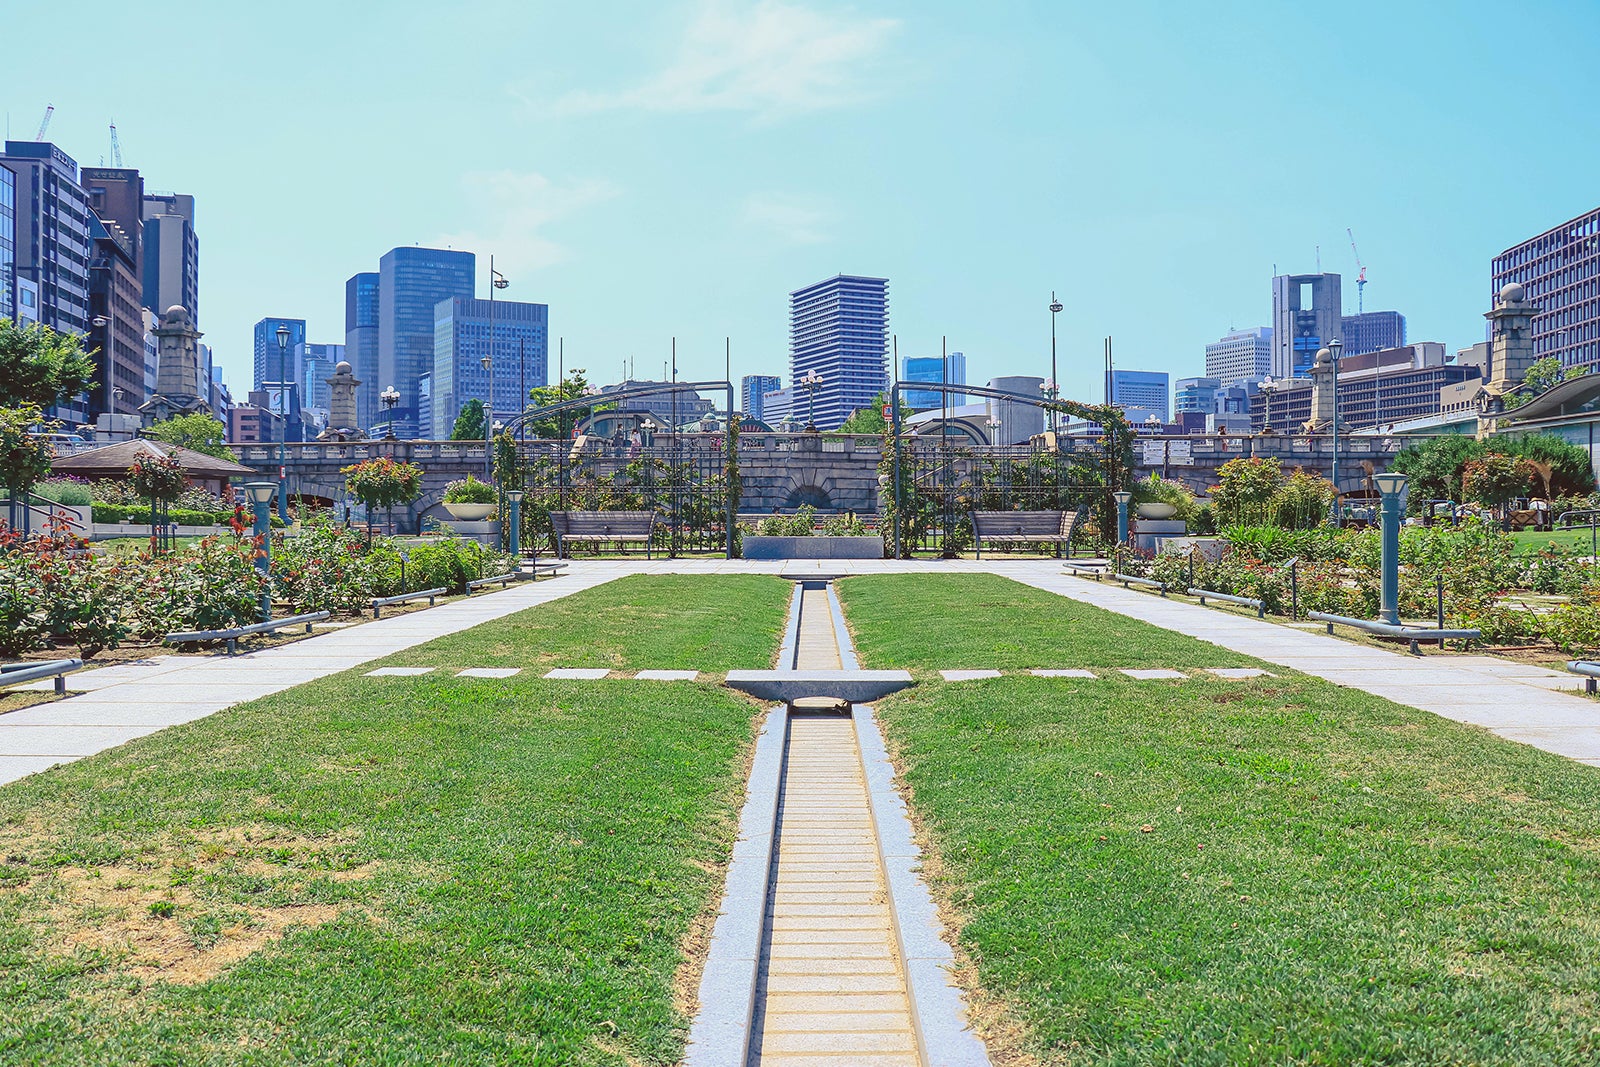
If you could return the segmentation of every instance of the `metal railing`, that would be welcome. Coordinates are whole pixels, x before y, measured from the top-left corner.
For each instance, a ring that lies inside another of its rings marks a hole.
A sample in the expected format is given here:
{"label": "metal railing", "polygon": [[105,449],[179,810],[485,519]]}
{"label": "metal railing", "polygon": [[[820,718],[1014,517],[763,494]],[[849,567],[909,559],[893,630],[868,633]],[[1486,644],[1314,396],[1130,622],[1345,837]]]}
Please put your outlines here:
{"label": "metal railing", "polygon": [[312,623],[330,618],[331,612],[323,610],[226,629],[169,633],[164,639],[165,643],[180,644],[221,640],[226,641],[229,654],[236,652],[238,638],[255,634],[268,633],[290,626],[304,624],[306,633],[312,632]]}
{"label": "metal railing", "polygon": [[59,696],[66,694],[65,675],[83,667],[83,660],[75,658],[40,662],[28,662],[0,665],[0,690],[30,682],[54,678],[54,692]]}

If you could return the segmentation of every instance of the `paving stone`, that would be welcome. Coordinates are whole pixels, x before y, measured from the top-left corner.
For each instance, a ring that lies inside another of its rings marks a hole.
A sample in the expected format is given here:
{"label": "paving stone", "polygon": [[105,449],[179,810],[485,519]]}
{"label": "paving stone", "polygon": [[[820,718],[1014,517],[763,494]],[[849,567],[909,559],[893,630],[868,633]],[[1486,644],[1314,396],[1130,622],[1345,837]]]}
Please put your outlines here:
{"label": "paving stone", "polygon": [[997,678],[1001,676],[1001,671],[989,669],[947,669],[939,672],[945,681],[952,682]]}
{"label": "paving stone", "polygon": [[1121,669],[1120,673],[1137,680],[1183,680],[1188,677],[1183,672],[1170,669]]}
{"label": "paving stone", "polygon": [[521,673],[521,668],[467,668],[457,672],[456,677],[482,678],[489,679],[502,679],[509,678]]}
{"label": "paving stone", "polygon": [[606,678],[610,673],[609,669],[601,668],[556,668],[545,673],[542,677],[546,679],[559,680],[596,680]]}
{"label": "paving stone", "polygon": [[1258,677],[1276,677],[1269,672],[1256,668],[1205,668],[1208,672],[1220,678],[1232,680],[1246,679]]}
{"label": "paving stone", "polygon": [[419,676],[429,673],[436,668],[430,667],[383,667],[366,672],[366,676],[375,677],[400,676],[404,677]]}
{"label": "paving stone", "polygon": [[1035,676],[1042,677],[1075,678],[1095,679],[1097,675],[1092,671],[1084,669],[1033,669],[1029,673]]}
{"label": "paving stone", "polygon": [[692,670],[643,670],[636,673],[635,678],[639,680],[674,681],[696,681],[700,672]]}

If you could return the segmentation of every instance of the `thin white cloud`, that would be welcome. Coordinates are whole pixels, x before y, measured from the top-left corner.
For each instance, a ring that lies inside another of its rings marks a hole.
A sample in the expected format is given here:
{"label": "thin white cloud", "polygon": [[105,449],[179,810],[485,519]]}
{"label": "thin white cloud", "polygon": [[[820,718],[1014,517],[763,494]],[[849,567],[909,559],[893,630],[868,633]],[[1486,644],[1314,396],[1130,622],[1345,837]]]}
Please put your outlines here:
{"label": "thin white cloud", "polygon": [[553,265],[566,257],[565,248],[543,233],[547,226],[593,205],[615,198],[621,191],[612,183],[599,179],[584,179],[567,183],[556,183],[538,172],[499,171],[470,172],[461,177],[468,204],[476,206],[479,225],[471,229],[437,237],[439,244],[476,251],[485,257],[492,252],[506,269],[536,269]]}
{"label": "thin white cloud", "polygon": [[833,219],[833,212],[825,202],[813,197],[779,192],[759,192],[748,195],[743,202],[741,214],[745,224],[772,231],[795,244],[818,244],[833,240],[828,228]]}
{"label": "thin white cloud", "polygon": [[612,91],[571,93],[555,101],[554,112],[569,115],[623,109],[663,112],[742,111],[769,117],[847,106],[872,96],[861,75],[899,26],[898,20],[822,11],[781,0],[758,0],[754,4],[724,0],[702,0],[671,61],[659,72],[635,87]]}

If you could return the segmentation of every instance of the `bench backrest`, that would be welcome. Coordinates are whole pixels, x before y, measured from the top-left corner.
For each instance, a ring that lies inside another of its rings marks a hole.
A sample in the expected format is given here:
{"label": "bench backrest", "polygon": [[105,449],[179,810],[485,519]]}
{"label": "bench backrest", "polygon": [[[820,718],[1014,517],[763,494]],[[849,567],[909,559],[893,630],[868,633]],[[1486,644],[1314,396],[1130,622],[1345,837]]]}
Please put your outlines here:
{"label": "bench backrest", "polygon": [[553,527],[558,536],[576,539],[616,536],[647,536],[652,532],[656,515],[655,511],[639,510],[635,511],[599,511],[595,512],[573,511],[550,513]]}
{"label": "bench backrest", "polygon": [[1051,511],[976,511],[973,516],[975,531],[979,537],[1070,537],[1080,515],[1079,511]]}

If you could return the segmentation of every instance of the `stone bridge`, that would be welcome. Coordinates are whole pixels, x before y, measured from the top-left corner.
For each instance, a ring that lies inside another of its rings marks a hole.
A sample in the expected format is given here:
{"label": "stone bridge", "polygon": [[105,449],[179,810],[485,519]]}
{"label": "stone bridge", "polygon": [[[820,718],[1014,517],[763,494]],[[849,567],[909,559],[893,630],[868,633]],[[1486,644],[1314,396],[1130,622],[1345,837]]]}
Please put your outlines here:
{"label": "stone bridge", "polygon": [[[810,504],[821,510],[850,510],[865,514],[876,514],[881,440],[877,435],[745,434],[740,437],[739,458],[744,489],[739,510],[744,513],[769,513]],[[285,465],[291,491],[331,503],[344,499],[342,468],[380,455],[415,463],[424,470],[422,497],[406,513],[408,527],[424,516],[442,516],[441,497],[448,482],[484,473],[484,445],[474,442],[373,440],[341,443],[291,443],[285,446]],[[1254,456],[1277,457],[1288,470],[1299,466],[1329,478],[1334,453],[1329,435],[1190,436],[1142,438],[1136,444],[1136,461],[1141,474],[1154,471],[1201,491],[1217,483],[1217,469],[1230,459]],[[1376,471],[1384,471],[1400,449],[1420,437],[1342,436],[1339,443],[1340,491],[1359,493],[1368,487],[1364,460]],[[279,464],[277,444],[237,446],[240,461],[271,478]],[[590,456],[601,474],[619,469],[629,461],[628,450],[603,447]],[[721,452],[721,434],[688,434],[681,438],[683,453]],[[1085,451],[1096,447],[1093,436],[1063,438],[1063,450]]]}

